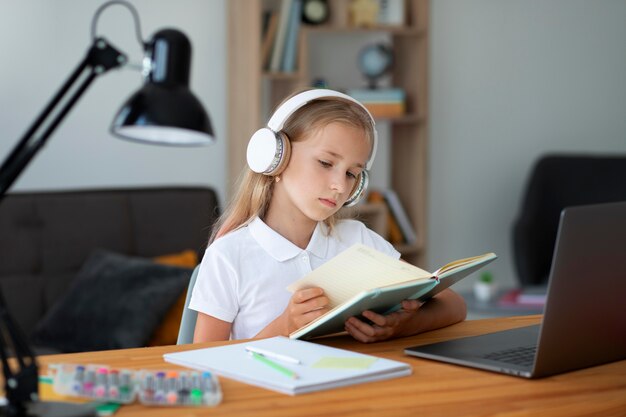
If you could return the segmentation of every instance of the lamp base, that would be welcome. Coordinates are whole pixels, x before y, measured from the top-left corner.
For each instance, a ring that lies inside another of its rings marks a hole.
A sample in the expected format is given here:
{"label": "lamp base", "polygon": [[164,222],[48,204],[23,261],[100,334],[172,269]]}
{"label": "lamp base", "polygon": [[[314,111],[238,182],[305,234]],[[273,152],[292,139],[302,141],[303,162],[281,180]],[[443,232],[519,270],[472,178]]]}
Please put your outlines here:
{"label": "lamp base", "polygon": [[93,405],[58,402],[41,402],[40,401],[27,403],[25,409],[16,410],[15,407],[5,406],[0,407],[0,416],[5,417],[92,417],[97,417],[96,411]]}

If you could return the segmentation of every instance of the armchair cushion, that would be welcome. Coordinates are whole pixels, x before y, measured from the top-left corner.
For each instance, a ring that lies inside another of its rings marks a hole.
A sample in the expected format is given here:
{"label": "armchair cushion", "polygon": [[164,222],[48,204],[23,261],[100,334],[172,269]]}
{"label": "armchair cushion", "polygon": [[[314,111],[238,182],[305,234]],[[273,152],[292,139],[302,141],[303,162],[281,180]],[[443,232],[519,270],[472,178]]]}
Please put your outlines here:
{"label": "armchair cushion", "polygon": [[70,287],[64,295],[50,310],[38,324],[33,335],[33,342],[38,345],[53,348],[63,352],[74,352],[125,348],[145,346],[155,329],[172,305],[185,289],[192,271],[191,269],[157,264],[147,259],[125,256],[103,250],[96,250],[88,257]]}
{"label": "armchair cushion", "polygon": [[[160,325],[156,329],[153,333],[147,346],[176,345],[180,325],[183,313],[187,291],[183,291],[166,314]],[[156,263],[175,266],[185,267],[193,269],[198,263],[198,258],[195,251],[187,250],[177,254],[165,255],[153,258]]]}

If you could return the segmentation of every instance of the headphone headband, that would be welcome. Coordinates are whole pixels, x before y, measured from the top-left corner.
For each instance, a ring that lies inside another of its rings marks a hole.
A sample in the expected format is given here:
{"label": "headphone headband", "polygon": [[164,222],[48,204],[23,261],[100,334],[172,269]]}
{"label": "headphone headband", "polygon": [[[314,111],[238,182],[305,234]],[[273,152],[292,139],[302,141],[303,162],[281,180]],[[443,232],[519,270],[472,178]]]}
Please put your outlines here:
{"label": "headphone headband", "polygon": [[292,97],[279,106],[271,117],[266,126],[276,133],[282,130],[284,124],[293,113],[311,101],[322,98],[340,98],[354,103],[361,107],[368,115],[372,124],[373,138],[372,150],[366,164],[366,169],[370,169],[376,154],[378,143],[378,138],[374,119],[368,109],[361,103],[352,97],[334,90],[326,89],[311,89],[298,94]]}
{"label": "headphone headband", "polygon": [[372,148],[364,170],[359,174],[357,183],[343,206],[350,206],[356,204],[367,188],[369,175],[368,171],[371,167],[377,150],[378,140],[374,119],[368,109],[355,99],[345,94],[330,89],[314,89],[297,94],[280,105],[268,122],[267,126],[258,130],[252,135],[247,148],[247,159],[248,165],[252,171],[270,176],[279,175],[290,159],[291,147],[290,141],[282,131],[285,123],[297,110],[314,100],[324,98],[339,98],[354,103],[363,109],[369,117],[373,134],[372,142]]}

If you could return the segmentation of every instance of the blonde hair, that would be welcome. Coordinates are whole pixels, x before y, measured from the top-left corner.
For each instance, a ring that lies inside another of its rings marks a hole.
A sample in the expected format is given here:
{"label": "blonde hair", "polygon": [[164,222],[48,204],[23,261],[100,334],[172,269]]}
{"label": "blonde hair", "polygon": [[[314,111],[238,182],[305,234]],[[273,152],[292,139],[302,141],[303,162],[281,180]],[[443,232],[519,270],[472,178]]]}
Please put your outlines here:
{"label": "blonde hair", "polygon": [[[311,133],[334,122],[343,123],[363,130],[369,143],[373,146],[374,136],[374,127],[372,119],[366,111],[359,105],[350,101],[335,97],[325,97],[311,101],[295,111],[285,122],[282,131],[289,139],[291,143],[305,140]],[[274,177],[254,172],[246,165],[239,178],[236,193],[221,216],[216,221],[208,244],[228,233],[248,224],[256,217],[264,218],[270,203],[275,182]],[[331,231],[336,219],[336,214],[323,221]]]}

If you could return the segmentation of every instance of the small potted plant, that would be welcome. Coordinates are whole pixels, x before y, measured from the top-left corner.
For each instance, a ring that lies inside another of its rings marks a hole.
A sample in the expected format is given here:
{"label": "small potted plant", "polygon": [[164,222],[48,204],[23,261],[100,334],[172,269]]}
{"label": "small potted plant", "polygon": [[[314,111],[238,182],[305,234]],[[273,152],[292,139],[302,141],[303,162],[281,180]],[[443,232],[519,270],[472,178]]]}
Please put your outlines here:
{"label": "small potted plant", "polygon": [[496,285],[493,276],[490,272],[486,271],[481,274],[479,280],[475,282],[473,287],[474,293],[475,298],[480,301],[486,302],[491,300],[495,296],[496,292]]}

